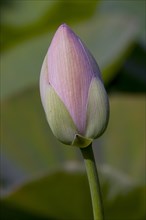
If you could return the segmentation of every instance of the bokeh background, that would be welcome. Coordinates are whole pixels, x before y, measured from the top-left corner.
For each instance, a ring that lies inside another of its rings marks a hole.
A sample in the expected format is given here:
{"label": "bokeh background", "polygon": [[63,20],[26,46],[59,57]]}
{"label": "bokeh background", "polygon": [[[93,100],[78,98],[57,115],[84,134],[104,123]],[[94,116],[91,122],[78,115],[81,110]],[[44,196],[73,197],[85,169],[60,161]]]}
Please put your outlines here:
{"label": "bokeh background", "polygon": [[144,220],[146,216],[145,192],[146,152],[145,148],[146,104],[145,96],[146,80],[146,0],[113,0],[88,1],[74,0],[68,1],[42,0],[0,0],[1,10],[1,171],[0,189],[1,193],[1,213],[2,219],[22,219],[77,220],[89,220],[93,219],[89,189],[83,162],[79,149],[60,144],[52,134],[46,121],[44,112],[40,101],[39,88],[39,76],[42,63],[54,33],[60,24],[67,23],[85,43],[99,64],[110,100],[110,118],[109,125],[104,135],[93,143],[101,184],[104,202],[106,220]]}

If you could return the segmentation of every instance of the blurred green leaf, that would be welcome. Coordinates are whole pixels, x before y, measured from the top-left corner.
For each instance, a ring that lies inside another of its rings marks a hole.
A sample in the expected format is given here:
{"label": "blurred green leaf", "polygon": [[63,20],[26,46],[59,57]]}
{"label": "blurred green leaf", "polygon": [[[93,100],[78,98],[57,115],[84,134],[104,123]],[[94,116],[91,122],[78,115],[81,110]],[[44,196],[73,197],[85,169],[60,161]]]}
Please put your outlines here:
{"label": "blurred green leaf", "polygon": [[1,150],[4,155],[12,161],[13,161],[15,166],[20,168],[25,173],[29,174],[40,171],[54,169],[62,165],[65,160],[76,159],[76,154],[77,150],[69,146],[65,147],[59,143],[53,135],[46,120],[41,103],[38,89],[30,89],[8,100],[2,104],[2,109],[1,113],[2,119],[2,142],[1,140],[2,145]]}
{"label": "blurred green leaf", "polygon": [[[15,187],[15,190],[3,197],[2,202],[4,205],[9,207],[14,208],[20,212],[21,211],[28,213],[34,214],[42,219],[49,217],[52,219],[64,220],[68,219],[77,220],[87,220],[92,219],[92,211],[91,202],[88,183],[85,173],[76,169],[72,169],[67,171],[67,170],[55,172],[47,176],[42,176],[37,179],[31,181],[21,185],[19,187]],[[140,187],[124,184],[120,182],[121,178],[115,176],[113,177],[109,171],[108,176],[103,172],[102,182],[102,186],[105,210],[105,214],[106,220],[120,220],[124,219],[133,220],[144,220],[145,214],[144,197],[145,187]],[[109,193],[112,186],[113,189],[115,185],[119,185],[117,194],[109,198]]]}
{"label": "blurred green leaf", "polygon": [[[41,35],[48,30],[48,26],[50,31],[54,30],[54,27],[59,26],[63,22],[73,23],[82,20],[86,19],[92,15],[96,8],[96,6],[99,1],[84,1],[84,3],[81,1],[43,1],[43,3],[40,1],[35,0],[31,1],[21,1],[17,3],[16,7],[12,8],[12,13],[8,14],[6,10],[3,13],[2,33],[2,50],[9,49],[9,47],[20,42],[31,38],[35,36]],[[28,15],[26,17],[26,10]]]}
{"label": "blurred green leaf", "polygon": [[51,217],[55,219],[62,220],[68,219],[73,220],[80,220],[82,219],[87,220],[92,219],[91,205],[90,196],[88,188],[88,183],[85,175],[79,172],[77,173],[73,171],[67,172],[62,171],[53,173],[48,176],[45,176],[26,184],[21,187],[4,200],[10,205],[12,203],[14,207],[20,208],[24,211],[28,211],[42,217]]}
{"label": "blurred green leaf", "polygon": [[103,153],[105,161],[112,166],[117,168],[128,174],[134,179],[138,182],[145,183],[145,119],[145,110],[146,102],[145,95],[134,95],[130,94],[113,94],[110,98],[110,118],[108,127],[104,135],[103,146]]}
{"label": "blurred green leaf", "polygon": [[145,29],[146,23],[145,19],[146,7],[146,1],[144,0],[133,0],[135,1],[127,0],[124,1],[120,0],[117,1],[113,0],[102,0],[102,3],[100,9],[100,13],[110,13],[112,17],[113,14],[119,14],[128,15],[130,18],[131,16],[135,18],[135,24],[138,28],[138,41],[143,43],[144,46],[146,46],[146,34]]}
{"label": "blurred green leaf", "polygon": [[124,195],[120,195],[120,194],[115,197],[115,199],[114,199],[108,203],[106,210],[105,208],[106,218],[104,219],[111,220],[121,220],[125,219],[130,220],[143,220],[146,218],[145,199],[146,188],[144,187],[138,187],[134,189],[133,189],[128,193]]}

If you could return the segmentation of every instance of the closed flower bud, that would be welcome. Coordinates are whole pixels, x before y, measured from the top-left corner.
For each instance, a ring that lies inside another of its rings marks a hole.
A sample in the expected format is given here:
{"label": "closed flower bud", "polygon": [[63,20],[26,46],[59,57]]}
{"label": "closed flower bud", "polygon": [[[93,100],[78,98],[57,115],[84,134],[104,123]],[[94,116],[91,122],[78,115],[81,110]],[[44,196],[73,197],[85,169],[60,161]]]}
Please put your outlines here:
{"label": "closed flower bud", "polygon": [[52,41],[45,58],[42,67],[40,79],[40,86],[41,98],[48,122],[52,131],[57,138],[63,143],[80,147],[86,147],[96,138],[100,136],[104,131],[108,123],[109,107],[108,99],[102,80],[99,68],[95,60],[81,40],[76,35],[66,24],[62,24],[58,29],[55,34]]}

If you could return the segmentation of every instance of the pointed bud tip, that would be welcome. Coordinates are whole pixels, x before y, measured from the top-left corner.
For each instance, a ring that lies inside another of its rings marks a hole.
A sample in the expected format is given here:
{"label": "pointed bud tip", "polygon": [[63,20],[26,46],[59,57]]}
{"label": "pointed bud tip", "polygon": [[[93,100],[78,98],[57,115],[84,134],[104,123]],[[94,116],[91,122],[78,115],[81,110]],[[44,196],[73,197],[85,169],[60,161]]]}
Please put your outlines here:
{"label": "pointed bud tip", "polygon": [[70,29],[68,25],[65,23],[64,23],[60,25],[58,29]]}
{"label": "pointed bud tip", "polygon": [[66,23],[61,24],[58,28],[57,33],[59,31],[60,32],[70,34],[76,35],[75,34],[71,29]]}
{"label": "pointed bud tip", "polygon": [[64,27],[68,27],[69,26],[65,23],[62,24],[58,27],[66,28]]}

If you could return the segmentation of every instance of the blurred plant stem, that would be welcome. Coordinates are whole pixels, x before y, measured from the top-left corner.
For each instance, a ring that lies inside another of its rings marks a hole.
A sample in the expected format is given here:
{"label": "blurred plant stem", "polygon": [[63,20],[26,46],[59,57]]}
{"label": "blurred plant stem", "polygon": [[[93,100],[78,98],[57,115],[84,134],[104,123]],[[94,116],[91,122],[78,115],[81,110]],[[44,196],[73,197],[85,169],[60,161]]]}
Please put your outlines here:
{"label": "blurred plant stem", "polygon": [[102,201],[102,197],[101,193],[99,180],[97,170],[96,165],[92,148],[92,142],[88,147],[84,148],[80,148],[83,156],[86,168],[87,175],[89,183],[90,190],[92,203],[93,211],[94,220],[104,220],[103,205]]}

